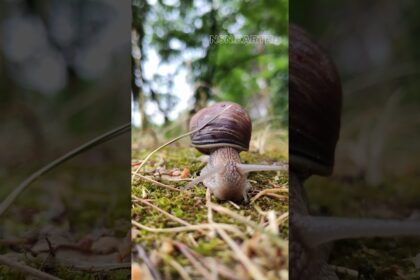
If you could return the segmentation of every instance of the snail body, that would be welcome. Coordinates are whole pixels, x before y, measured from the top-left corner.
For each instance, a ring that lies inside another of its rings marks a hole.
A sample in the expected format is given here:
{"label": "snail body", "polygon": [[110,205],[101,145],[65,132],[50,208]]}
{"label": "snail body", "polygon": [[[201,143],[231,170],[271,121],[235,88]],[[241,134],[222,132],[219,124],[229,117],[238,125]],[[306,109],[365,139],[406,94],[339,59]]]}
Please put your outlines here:
{"label": "snail body", "polygon": [[273,171],[284,170],[285,166],[242,164],[239,153],[248,150],[252,131],[252,122],[247,112],[238,104],[231,102],[220,102],[214,104],[199,111],[191,118],[190,125],[190,130],[194,131],[219,114],[219,116],[200,130],[191,135],[192,146],[201,152],[209,155],[208,163],[202,170],[199,177],[195,179],[187,185],[187,188],[201,182],[220,200],[242,201],[240,200],[248,201],[247,193],[251,186],[247,179],[248,173],[254,171]]}

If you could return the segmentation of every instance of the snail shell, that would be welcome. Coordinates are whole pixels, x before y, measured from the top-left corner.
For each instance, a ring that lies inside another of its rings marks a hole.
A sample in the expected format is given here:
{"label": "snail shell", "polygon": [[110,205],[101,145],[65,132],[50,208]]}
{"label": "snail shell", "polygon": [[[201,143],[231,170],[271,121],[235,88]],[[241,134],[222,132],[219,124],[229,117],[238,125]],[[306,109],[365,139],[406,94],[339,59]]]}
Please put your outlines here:
{"label": "snail shell", "polygon": [[230,102],[219,102],[202,109],[193,116],[190,122],[190,131],[197,129],[216,115],[230,105],[231,107],[199,131],[191,135],[192,145],[198,149],[201,153],[209,154],[216,149],[223,147],[231,147],[239,151],[244,151],[248,150],[252,131],[252,122],[247,112],[238,104]]}
{"label": "snail shell", "polygon": [[336,69],[331,59],[321,47],[302,29],[294,25],[290,25],[289,32],[289,55],[290,59],[289,74],[290,136],[290,167],[298,173],[303,173],[307,176],[314,174],[323,175],[328,175],[333,171],[335,147],[339,136],[342,94],[341,83]]}

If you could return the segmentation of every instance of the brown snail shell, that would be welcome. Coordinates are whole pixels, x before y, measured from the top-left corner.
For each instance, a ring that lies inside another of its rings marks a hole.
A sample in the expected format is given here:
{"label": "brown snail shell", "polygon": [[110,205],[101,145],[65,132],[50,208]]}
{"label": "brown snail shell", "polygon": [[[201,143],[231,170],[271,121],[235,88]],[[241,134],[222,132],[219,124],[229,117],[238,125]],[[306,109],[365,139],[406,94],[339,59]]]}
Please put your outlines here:
{"label": "brown snail shell", "polygon": [[248,150],[252,131],[252,122],[247,112],[238,104],[231,102],[219,102],[202,109],[191,118],[190,125],[190,131],[197,129],[223,110],[230,105],[231,107],[199,131],[191,135],[192,146],[196,147],[201,153],[209,154],[216,149],[223,147],[232,147],[239,151],[244,151]]}
{"label": "brown snail shell", "polygon": [[322,48],[302,29],[294,25],[290,25],[289,32],[289,56],[290,60],[289,75],[290,138],[290,167],[298,173],[308,176],[313,174],[328,175],[333,171],[335,147],[339,136],[342,95],[341,83],[335,66],[330,58]]}

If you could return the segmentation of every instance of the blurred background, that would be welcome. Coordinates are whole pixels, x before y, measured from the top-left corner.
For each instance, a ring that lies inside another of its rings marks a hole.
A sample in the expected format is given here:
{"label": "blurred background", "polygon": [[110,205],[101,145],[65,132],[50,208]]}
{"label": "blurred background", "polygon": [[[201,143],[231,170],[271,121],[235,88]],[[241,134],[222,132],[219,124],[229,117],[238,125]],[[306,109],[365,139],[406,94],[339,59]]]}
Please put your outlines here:
{"label": "blurred background", "polygon": [[[131,118],[130,105],[130,1],[94,0],[83,1],[39,0],[7,1],[0,2],[0,202],[33,172],[57,158],[90,140],[125,123],[129,123]],[[130,198],[130,134],[122,136],[86,152],[53,170],[28,187],[0,218],[0,239],[27,238],[29,234],[36,236],[58,230],[76,242],[85,235],[104,229],[110,236],[124,236],[129,232]],[[26,253],[26,249],[10,247],[1,243],[0,248],[1,253]],[[0,275],[8,269],[0,266]],[[58,236],[51,233],[51,241]],[[40,265],[46,270],[49,265]]]}
{"label": "blurred background", "polygon": [[[269,137],[287,139],[288,109],[287,91],[288,47],[287,33],[288,1],[235,1],[226,2],[215,0],[151,0],[143,1],[133,0],[132,51],[132,90],[133,149],[147,148],[167,138],[173,137],[187,131],[189,118],[200,109],[213,102],[225,100],[237,102],[247,109],[253,120],[258,120],[254,125],[254,131],[267,129],[266,134],[273,134]],[[212,41],[211,35],[230,36],[231,41],[226,40]],[[249,35],[253,35],[260,39],[253,42]],[[269,133],[268,126],[274,129]]]}
{"label": "blurred background", "polygon": [[[324,178],[314,176],[308,180],[306,187],[311,208],[316,213],[339,216],[418,220],[420,216],[420,159],[419,155],[420,131],[420,40],[420,21],[418,15],[420,8],[420,1],[364,1],[298,0],[291,2],[290,13],[290,22],[298,24],[309,32],[330,54],[338,69],[343,88],[343,101],[340,137],[336,148],[335,169],[331,178]],[[338,242],[332,254],[332,264],[338,265],[357,270],[361,279],[418,279],[418,263],[412,260],[420,253],[420,243],[418,239],[389,239],[347,240]],[[341,275],[342,279],[352,279],[350,276]]]}
{"label": "blurred background", "polygon": [[418,47],[420,40],[417,35],[420,28],[420,23],[416,12],[420,7],[420,3],[413,1],[347,1],[340,3],[323,0],[316,3],[312,1],[299,0],[295,2],[291,9],[291,21],[298,23],[310,32],[328,51],[338,67],[343,87],[343,107],[341,135],[338,143],[335,175],[364,180],[370,185],[379,185],[388,179],[400,176],[415,176],[419,174],[418,144],[420,129],[420,93],[419,65],[420,51]]}

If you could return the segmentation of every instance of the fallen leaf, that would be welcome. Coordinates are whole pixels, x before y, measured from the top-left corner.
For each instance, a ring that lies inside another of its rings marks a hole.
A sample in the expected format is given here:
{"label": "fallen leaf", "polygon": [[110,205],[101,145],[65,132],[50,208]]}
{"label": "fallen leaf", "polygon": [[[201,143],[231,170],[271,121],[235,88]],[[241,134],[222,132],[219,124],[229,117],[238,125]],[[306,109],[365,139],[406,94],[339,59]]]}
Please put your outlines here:
{"label": "fallen leaf", "polygon": [[135,263],[133,263],[131,269],[131,279],[134,280],[141,280],[142,278],[141,268],[139,264]]}
{"label": "fallen leaf", "polygon": [[180,177],[180,178],[184,179],[189,177],[190,176],[190,172],[188,168],[184,168],[184,169],[181,174]]}

